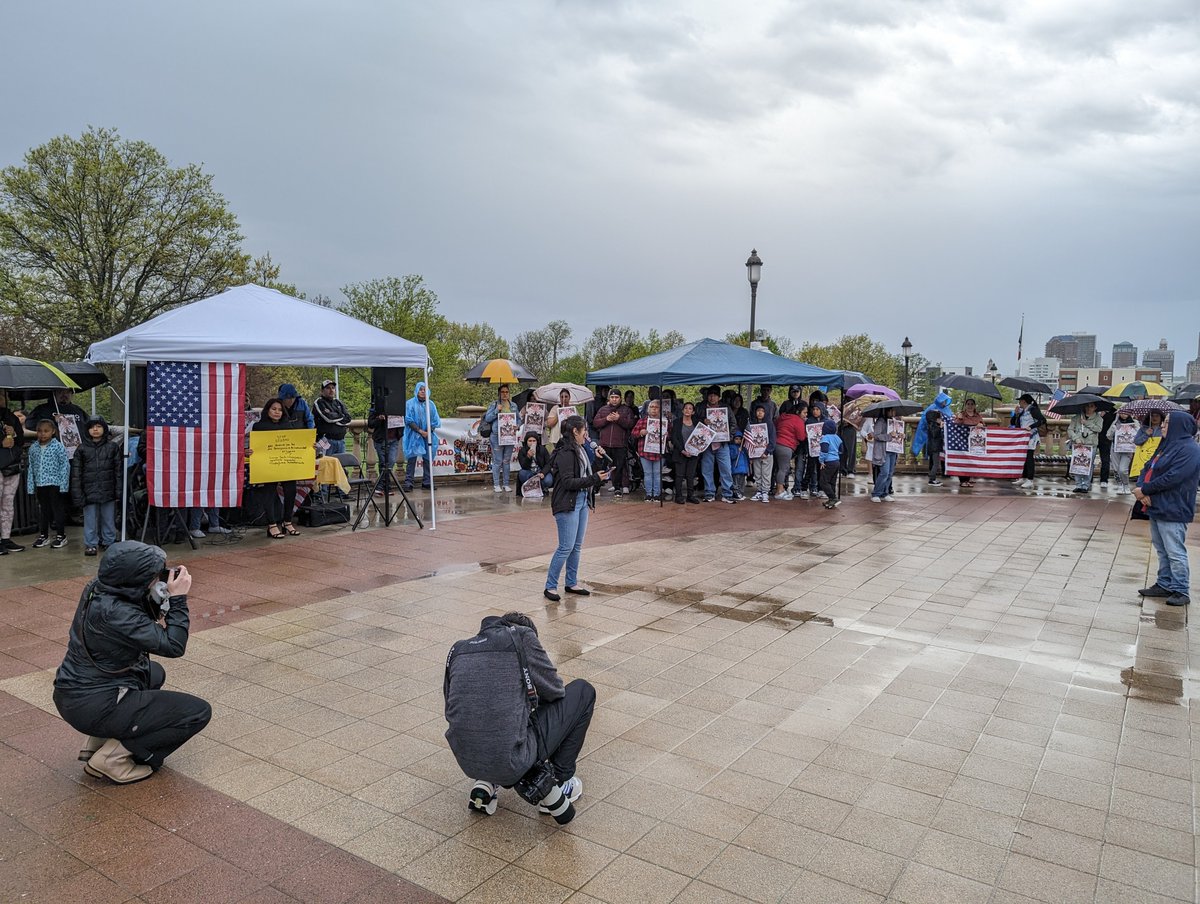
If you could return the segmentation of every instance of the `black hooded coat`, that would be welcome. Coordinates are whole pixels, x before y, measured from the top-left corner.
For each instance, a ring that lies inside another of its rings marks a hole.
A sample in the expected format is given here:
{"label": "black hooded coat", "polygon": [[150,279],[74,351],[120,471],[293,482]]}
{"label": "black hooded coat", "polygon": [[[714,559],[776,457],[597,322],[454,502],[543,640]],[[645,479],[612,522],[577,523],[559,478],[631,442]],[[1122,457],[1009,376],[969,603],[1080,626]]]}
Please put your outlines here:
{"label": "black hooded coat", "polygon": [[167,557],[164,549],[135,541],[121,541],[110,547],[100,564],[97,578],[85,587],[70,628],[67,652],[54,680],[55,691],[67,695],[79,695],[123,687],[135,690],[148,690],[151,685],[149,654],[167,658],[181,658],[186,650],[190,621],[185,596],[172,597],[164,626],[157,621],[157,607],[148,599],[148,587],[165,566]]}
{"label": "black hooded coat", "polygon": [[[81,433],[81,442],[71,460],[70,491],[73,504],[79,506],[116,501],[120,498],[122,486],[123,450],[121,445],[112,441],[108,424],[102,417],[93,416],[86,421]],[[98,441],[93,439],[87,431],[95,424],[100,424],[104,429],[103,437]]]}

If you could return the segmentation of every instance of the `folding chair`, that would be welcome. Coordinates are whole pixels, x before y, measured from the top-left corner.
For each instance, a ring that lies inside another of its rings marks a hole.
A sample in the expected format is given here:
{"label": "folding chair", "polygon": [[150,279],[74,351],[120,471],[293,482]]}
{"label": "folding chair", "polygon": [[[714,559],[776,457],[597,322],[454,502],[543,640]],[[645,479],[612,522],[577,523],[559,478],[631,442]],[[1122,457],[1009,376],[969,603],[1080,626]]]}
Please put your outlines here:
{"label": "folding chair", "polygon": [[[353,452],[344,452],[334,454],[346,472],[351,488],[354,493],[356,510],[361,504],[361,492],[365,487],[369,492],[375,482],[366,476],[365,467]],[[356,477],[352,473],[356,468],[358,472]]]}

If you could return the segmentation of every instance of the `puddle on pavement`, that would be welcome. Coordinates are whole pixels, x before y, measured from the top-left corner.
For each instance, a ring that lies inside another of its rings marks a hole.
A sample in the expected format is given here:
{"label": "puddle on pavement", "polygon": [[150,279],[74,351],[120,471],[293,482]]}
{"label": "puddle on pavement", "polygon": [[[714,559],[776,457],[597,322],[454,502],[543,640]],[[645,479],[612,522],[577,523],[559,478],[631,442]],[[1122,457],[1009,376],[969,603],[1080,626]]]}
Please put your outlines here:
{"label": "puddle on pavement", "polygon": [[1121,671],[1121,682],[1132,691],[1137,690],[1140,696],[1153,701],[1174,704],[1180,703],[1184,695],[1182,677],[1144,671],[1132,666]]}
{"label": "puddle on pavement", "polygon": [[1144,624],[1151,624],[1157,628],[1168,631],[1178,631],[1183,630],[1187,627],[1186,620],[1181,613],[1177,613],[1164,610],[1158,610],[1152,613],[1143,613],[1140,617],[1140,621]]}
{"label": "puddle on pavement", "polygon": [[[687,588],[680,589],[657,585],[622,585],[591,582],[592,591],[617,596],[639,592],[649,592],[664,601],[684,604],[687,610],[698,612],[747,624],[761,622],[787,630],[809,622],[830,627],[835,626],[832,619],[810,611],[787,610],[788,601],[763,593],[757,594],[746,591],[727,590],[713,593]],[[708,601],[715,598],[728,598],[746,605],[726,606]],[[653,630],[653,624],[644,627]]]}

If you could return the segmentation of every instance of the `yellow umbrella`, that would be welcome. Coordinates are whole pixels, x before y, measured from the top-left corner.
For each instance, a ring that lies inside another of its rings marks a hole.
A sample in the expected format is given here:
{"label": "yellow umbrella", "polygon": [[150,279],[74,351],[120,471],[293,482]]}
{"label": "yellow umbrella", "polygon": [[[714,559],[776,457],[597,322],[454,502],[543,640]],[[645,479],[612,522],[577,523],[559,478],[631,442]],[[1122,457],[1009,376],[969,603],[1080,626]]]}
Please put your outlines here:
{"label": "yellow umbrella", "polygon": [[1164,398],[1170,394],[1166,388],[1157,382],[1149,381],[1134,381],[1114,385],[1103,393],[1104,397],[1125,399],[1129,399],[1153,397]]}
{"label": "yellow umbrella", "polygon": [[525,382],[536,382],[537,378],[530,372],[519,364],[507,359],[493,359],[477,365],[465,374],[464,379],[469,382],[498,384],[513,384]]}

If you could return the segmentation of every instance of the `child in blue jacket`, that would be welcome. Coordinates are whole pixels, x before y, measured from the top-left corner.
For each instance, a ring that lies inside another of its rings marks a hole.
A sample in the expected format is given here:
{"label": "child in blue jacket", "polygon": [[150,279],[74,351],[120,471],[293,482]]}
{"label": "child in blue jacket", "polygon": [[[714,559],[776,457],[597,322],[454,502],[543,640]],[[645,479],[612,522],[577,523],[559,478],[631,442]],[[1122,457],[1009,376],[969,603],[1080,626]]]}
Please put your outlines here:
{"label": "child in blue jacket", "polygon": [[56,533],[50,548],[58,549],[66,546],[64,494],[69,491],[70,463],[64,444],[58,439],[56,423],[49,419],[41,419],[36,426],[37,442],[29,448],[27,479],[27,490],[30,495],[35,495],[39,508],[39,534],[32,548],[42,548],[47,545],[49,529],[52,525]]}
{"label": "child in blue jacket", "polygon": [[833,420],[827,418],[824,422],[819,456],[820,464],[819,482],[821,490],[825,495],[824,509],[832,509],[840,503],[838,496],[838,477],[841,466],[841,458],[844,444],[838,433],[837,427]]}

